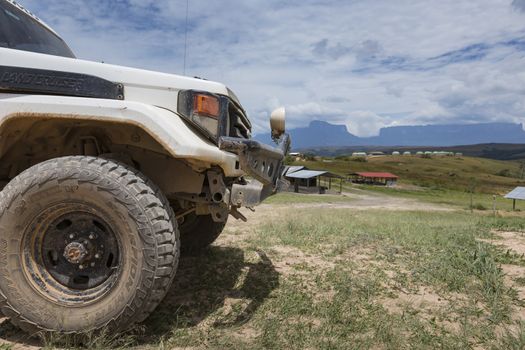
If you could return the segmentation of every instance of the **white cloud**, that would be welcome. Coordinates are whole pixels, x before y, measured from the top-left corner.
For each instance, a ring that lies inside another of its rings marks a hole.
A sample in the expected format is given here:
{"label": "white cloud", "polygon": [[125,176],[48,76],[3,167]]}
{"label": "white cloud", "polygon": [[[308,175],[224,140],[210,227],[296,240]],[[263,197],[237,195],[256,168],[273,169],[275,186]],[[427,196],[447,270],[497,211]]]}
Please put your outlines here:
{"label": "white cloud", "polygon": [[388,121],[389,117],[382,117],[370,111],[354,111],[347,117],[346,122],[347,128],[352,134],[357,135],[364,137],[376,136],[379,134],[379,130],[383,127],[392,125]]}
{"label": "white cloud", "polygon": [[[252,118],[257,132],[268,130],[268,114],[281,103],[289,108],[290,126],[304,126],[314,119],[344,123],[354,133],[364,136],[375,135],[380,127],[387,125],[498,121],[525,122],[525,0],[445,0],[437,2],[402,0],[397,1],[381,0],[376,1],[312,0],[281,2],[276,0],[218,1],[190,0],[190,17],[187,73],[223,82],[236,91]],[[186,0],[45,0],[19,0],[22,4],[41,17],[65,37],[79,57],[89,59],[182,74]]]}

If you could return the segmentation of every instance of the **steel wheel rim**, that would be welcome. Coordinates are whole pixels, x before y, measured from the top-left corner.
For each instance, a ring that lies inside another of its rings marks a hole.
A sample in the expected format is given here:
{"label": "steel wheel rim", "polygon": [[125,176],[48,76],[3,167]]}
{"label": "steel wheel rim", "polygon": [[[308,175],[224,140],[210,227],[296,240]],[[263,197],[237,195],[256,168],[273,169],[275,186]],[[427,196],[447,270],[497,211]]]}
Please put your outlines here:
{"label": "steel wheel rim", "polygon": [[22,242],[24,274],[34,288],[41,294],[52,302],[69,306],[82,305],[98,300],[108,293],[116,283],[121,272],[121,259],[122,253],[119,237],[112,228],[116,226],[103,211],[92,204],[76,203],[62,203],[48,208],[39,213],[26,229]]}

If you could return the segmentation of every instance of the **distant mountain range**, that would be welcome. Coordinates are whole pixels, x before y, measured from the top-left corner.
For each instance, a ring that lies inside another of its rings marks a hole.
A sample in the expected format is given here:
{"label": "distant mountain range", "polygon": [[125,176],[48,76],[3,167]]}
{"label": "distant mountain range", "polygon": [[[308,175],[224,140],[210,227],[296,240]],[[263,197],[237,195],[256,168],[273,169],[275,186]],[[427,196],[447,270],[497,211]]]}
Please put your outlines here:
{"label": "distant mountain range", "polygon": [[[522,124],[506,123],[493,123],[458,125],[399,126],[382,128],[378,136],[370,137],[359,137],[349,133],[345,125],[336,125],[321,121],[312,121],[308,126],[289,130],[292,138],[292,146],[294,150],[324,147],[369,146],[445,146],[468,145],[492,143],[525,144],[525,133]],[[254,139],[267,143],[271,142],[270,134],[259,134]]]}

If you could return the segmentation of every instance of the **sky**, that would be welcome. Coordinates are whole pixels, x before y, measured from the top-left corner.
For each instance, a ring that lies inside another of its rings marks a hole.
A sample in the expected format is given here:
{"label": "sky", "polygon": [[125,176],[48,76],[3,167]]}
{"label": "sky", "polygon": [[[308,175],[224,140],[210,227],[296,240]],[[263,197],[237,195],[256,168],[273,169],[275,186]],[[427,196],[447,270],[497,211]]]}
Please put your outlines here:
{"label": "sky", "polygon": [[187,33],[186,74],[226,83],[237,95],[253,121],[255,133],[267,132],[269,112],[282,105],[287,108],[287,127],[292,128],[306,126],[314,119],[345,125],[350,132],[359,136],[375,136],[382,127],[402,125],[451,124],[498,122],[525,123],[525,0],[293,0],[289,1],[263,0],[189,0],[188,23],[186,27],[186,0],[19,0],[18,2],[44,20],[64,38],[79,58],[177,74],[184,74],[185,38]]}

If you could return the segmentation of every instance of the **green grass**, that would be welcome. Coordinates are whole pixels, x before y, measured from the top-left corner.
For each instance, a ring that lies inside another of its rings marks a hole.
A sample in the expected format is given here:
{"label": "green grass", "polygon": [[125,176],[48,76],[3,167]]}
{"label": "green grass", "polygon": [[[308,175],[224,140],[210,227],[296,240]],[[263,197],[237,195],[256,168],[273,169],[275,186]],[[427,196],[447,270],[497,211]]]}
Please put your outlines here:
{"label": "green grass", "polygon": [[[175,286],[158,310],[145,323],[145,336],[138,337],[137,344],[146,348],[196,347],[242,349],[358,349],[381,348],[389,349],[412,348],[422,349],[521,348],[524,343],[524,327],[513,320],[512,309],[523,306],[513,287],[505,284],[500,263],[525,264],[523,258],[515,256],[510,262],[502,250],[479,239],[492,238],[492,229],[523,230],[523,218],[495,218],[458,212],[441,213],[329,210],[306,209],[300,212],[288,209],[280,218],[264,224],[245,236],[241,250],[234,245],[211,248],[201,255],[183,258]],[[418,297],[423,289],[432,295],[429,306],[411,302],[411,296]],[[390,307],[396,300],[401,300],[400,306]]]}
{"label": "green grass", "polygon": [[63,349],[78,349],[93,350],[116,349],[120,350],[124,349],[128,349],[136,344],[140,336],[143,336],[144,332],[144,328],[140,326],[135,326],[132,330],[122,333],[111,332],[107,330],[95,333],[96,332],[89,332],[74,334],[57,335],[57,334],[43,332],[37,335],[41,340],[43,344],[42,350]]}
{"label": "green grass", "polygon": [[[446,205],[462,209],[470,209],[471,195],[469,192],[432,188],[423,188],[415,190],[393,187],[371,186],[363,185],[358,188],[389,195],[415,199],[427,202]],[[489,211],[493,211],[494,199],[494,194],[476,192],[472,194],[472,199],[475,209],[480,209]],[[495,202],[497,210],[509,211],[512,210],[512,200],[505,199],[503,196],[498,194]],[[525,202],[517,202],[517,209],[521,208],[525,209]],[[345,190],[351,193],[353,188],[346,185]]]}
{"label": "green grass", "polygon": [[[525,186],[525,179],[520,179],[520,162],[514,161],[503,161],[481,158],[466,157],[422,158],[414,156],[386,156],[384,157],[371,158],[366,162],[358,162],[350,160],[336,159],[327,159],[316,161],[299,161],[294,165],[304,165],[312,169],[323,169],[345,176],[353,172],[366,171],[377,171],[394,173],[400,177],[399,186],[395,187],[369,186],[358,186],[361,188],[385,194],[415,199],[427,202],[447,205],[462,209],[470,209],[471,203],[471,192],[473,192],[472,204],[475,210],[493,211],[494,200],[492,196],[496,195],[496,210],[512,211],[512,201],[502,197],[516,186]],[[353,186],[347,183],[343,187],[343,191],[352,193]],[[518,202],[517,209],[525,209],[525,203]],[[283,198],[282,201],[294,202],[291,198]]]}
{"label": "green grass", "polygon": [[409,157],[399,156],[387,156],[383,157],[371,158],[366,162],[332,159],[328,162],[322,161],[307,161],[294,163],[297,165],[304,165],[312,169],[325,169],[345,176],[350,173],[362,171],[372,171],[391,172],[399,176],[401,184],[407,184],[430,188],[446,189],[466,192],[474,185],[476,192],[492,194],[500,194],[514,187],[525,184],[525,179],[520,179],[520,163],[516,161],[503,161],[481,158],[467,157],[457,158],[453,157],[435,158],[424,158],[413,156]]}
{"label": "green grass", "polygon": [[[501,264],[525,267],[525,257],[487,242],[495,237],[495,230],[525,232],[524,216],[501,217],[463,211],[441,212],[396,211],[305,208],[298,210],[292,206],[277,205],[257,215],[273,215],[258,226],[246,226],[245,232],[227,229],[222,243],[211,247],[200,254],[182,257],[174,284],[164,301],[142,325],[122,336],[112,334],[92,335],[82,339],[83,349],[121,349],[133,346],[144,349],[201,348],[224,349],[523,349],[525,345],[525,323],[517,318],[516,312],[522,310],[525,304],[518,296],[525,283],[521,277],[509,285]],[[274,204],[317,203],[349,199],[341,196],[309,196],[285,193],[272,198]],[[44,348],[74,347],[78,338],[44,338]]]}
{"label": "green grass", "polygon": [[[490,230],[499,223],[489,218],[462,214],[400,213],[382,212],[362,213],[318,212],[310,211],[264,226],[260,232],[258,246],[294,246],[308,253],[339,261],[330,271],[313,277],[316,281],[314,290],[302,291],[298,294],[305,303],[295,313],[322,320],[320,329],[313,335],[302,334],[295,339],[296,343],[288,344],[288,334],[297,332],[295,326],[288,330],[282,323],[278,333],[271,335],[275,342],[264,344],[269,347],[357,348],[361,347],[410,348],[428,347],[463,348],[479,343],[497,346],[497,341],[493,342],[497,325],[512,323],[509,314],[513,303],[514,291],[503,283],[503,275],[498,265],[498,258],[502,253],[492,246],[476,239],[490,237]],[[417,290],[418,286],[428,286],[445,300],[459,293],[464,297],[431,315],[424,315],[408,307],[399,314],[387,313],[379,300],[401,290]],[[324,288],[335,288],[336,294],[330,304],[322,303],[313,308],[306,308]],[[364,248],[373,264],[359,271],[360,265],[347,254]],[[501,219],[508,228],[521,228],[521,222],[516,219]],[[441,327],[447,322],[456,322],[460,332],[452,332]],[[389,277],[384,274],[385,269],[393,271],[395,287],[389,286]],[[286,298],[276,305],[274,310],[287,310]],[[284,319],[292,316],[282,313]],[[326,339],[338,339],[332,343]],[[463,337],[468,330],[469,337]],[[319,334],[327,335],[324,339]],[[427,316],[436,318],[428,320]]]}

